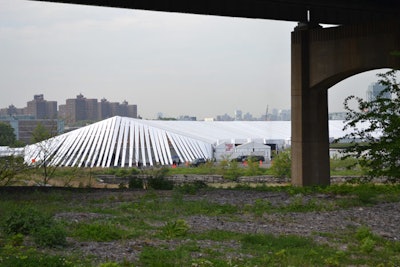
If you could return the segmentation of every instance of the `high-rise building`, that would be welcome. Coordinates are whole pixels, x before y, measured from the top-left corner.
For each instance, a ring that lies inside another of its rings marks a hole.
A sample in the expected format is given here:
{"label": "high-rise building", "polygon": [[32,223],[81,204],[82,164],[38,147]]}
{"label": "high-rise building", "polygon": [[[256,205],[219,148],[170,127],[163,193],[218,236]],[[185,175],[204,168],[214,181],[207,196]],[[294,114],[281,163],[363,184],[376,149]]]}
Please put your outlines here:
{"label": "high-rise building", "polygon": [[234,117],[236,121],[238,121],[242,120],[242,111],[240,110],[235,110],[234,113]]}
{"label": "high-rise building", "polygon": [[97,99],[85,99],[86,116],[86,120],[97,121],[99,117],[98,110],[98,103]]}
{"label": "high-rise building", "polygon": [[102,98],[98,105],[98,115],[99,115],[98,119],[100,120],[112,117],[111,112],[110,106],[108,100],[104,98]]}
{"label": "high-rise building", "polygon": [[127,101],[123,101],[121,104],[117,102],[110,102],[103,98],[99,104],[99,119],[101,120],[106,119],[110,117],[117,116],[122,116],[126,117],[137,118],[137,105],[129,105]]}
{"label": "high-rise building", "polygon": [[88,99],[86,98],[81,94],[74,99],[67,99],[65,105],[59,105],[60,113],[60,117],[64,118],[67,124],[71,125],[79,121],[89,120],[90,121],[94,121],[106,119],[115,116],[123,116],[128,117],[137,118],[137,105],[129,105],[127,101],[125,101],[121,104],[117,102],[110,102],[104,98],[99,102],[95,99]]}
{"label": "high-rise building", "polygon": [[43,94],[37,94],[39,95],[34,95],[34,99],[30,101],[27,102],[26,114],[24,115],[31,115],[35,117],[37,119],[52,119],[57,118],[57,102],[55,101],[49,101],[45,100]]}
{"label": "high-rise building", "polygon": [[17,108],[13,105],[11,105],[7,108],[4,108],[0,109],[0,116],[9,116],[24,115],[26,112],[26,108]]}
{"label": "high-rise building", "polygon": [[66,113],[64,118],[67,123],[75,123],[78,121],[86,120],[86,110],[85,106],[86,106],[84,95],[80,94],[74,99],[67,99],[66,102],[65,113]]}
{"label": "high-rise building", "polygon": [[79,121],[89,120],[96,121],[98,118],[98,110],[97,99],[89,99],[85,98],[82,94],[78,94],[76,98],[72,99],[67,99],[65,105],[60,105],[60,116],[66,120],[67,124],[71,124],[75,123]]}
{"label": "high-rise building", "polygon": [[[376,100],[376,99],[378,96],[385,88],[386,87],[379,83],[371,83],[366,92],[366,100],[370,102]],[[386,98],[391,99],[391,95],[389,92],[385,92],[382,96],[384,98]]]}

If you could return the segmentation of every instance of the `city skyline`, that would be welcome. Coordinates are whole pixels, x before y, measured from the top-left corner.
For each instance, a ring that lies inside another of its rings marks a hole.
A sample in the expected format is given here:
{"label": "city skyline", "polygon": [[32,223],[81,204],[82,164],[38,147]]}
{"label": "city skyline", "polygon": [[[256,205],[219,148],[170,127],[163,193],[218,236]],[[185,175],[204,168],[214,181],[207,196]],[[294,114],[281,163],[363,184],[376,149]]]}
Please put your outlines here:
{"label": "city skyline", "polygon": [[[81,93],[87,97],[105,98],[112,101],[135,103],[139,107],[138,116],[153,120],[161,110],[166,117],[177,117],[185,114],[202,119],[219,115],[238,109],[259,116],[265,113],[266,108],[290,109],[290,33],[297,23],[267,20],[245,19],[143,11],[36,2],[19,0],[0,0],[0,71],[2,72],[0,106],[5,107],[11,104],[21,108],[27,99],[36,94],[44,94],[47,99],[58,102]],[[344,98],[351,94],[364,97],[368,85],[378,80],[375,74],[383,70],[364,73],[348,79],[329,89],[329,112],[342,111]]]}

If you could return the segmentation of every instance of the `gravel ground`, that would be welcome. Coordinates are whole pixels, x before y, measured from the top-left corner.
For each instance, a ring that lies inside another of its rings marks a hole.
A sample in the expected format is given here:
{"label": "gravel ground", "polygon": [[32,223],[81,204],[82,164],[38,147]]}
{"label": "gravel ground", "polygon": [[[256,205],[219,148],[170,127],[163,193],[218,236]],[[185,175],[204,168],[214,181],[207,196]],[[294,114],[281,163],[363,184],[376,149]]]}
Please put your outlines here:
{"label": "gravel ground", "polygon": [[[316,235],[312,233],[333,233],[350,229],[364,225],[368,227],[376,234],[389,240],[400,241],[400,203],[380,203],[373,206],[351,208],[331,211],[309,212],[297,212],[264,214],[255,219],[247,214],[238,214],[234,219],[222,216],[218,217],[213,217],[198,215],[184,218],[190,226],[190,231],[199,232],[215,229],[245,233],[269,233],[278,235],[285,234],[292,234],[302,236],[309,236],[322,243],[327,241],[320,235]],[[156,246],[165,245],[171,248],[181,245],[191,240],[153,240],[139,238],[134,240],[109,242],[79,242],[73,239],[69,240],[70,245],[66,250],[70,252],[79,251],[87,255],[94,255],[102,261],[121,261],[125,260],[132,261],[136,260],[144,246]],[[257,201],[265,200],[274,205],[288,204],[296,198],[285,193],[279,193],[231,190],[212,190],[192,195],[185,196],[184,200],[196,200],[206,199],[215,203],[242,206],[253,204]],[[84,201],[99,197],[105,198],[104,194],[114,195],[120,199],[132,201],[145,192],[110,192],[106,191],[91,193]],[[71,220],[75,222],[94,219],[101,215],[94,213],[61,213],[56,215],[57,218]],[[198,246],[210,247],[233,248],[241,246],[236,241],[219,242],[211,241],[200,241]],[[304,201],[314,200],[318,202],[323,201],[328,204],[335,196],[319,194],[312,196],[298,196]],[[158,192],[163,197],[170,198],[172,192]]]}

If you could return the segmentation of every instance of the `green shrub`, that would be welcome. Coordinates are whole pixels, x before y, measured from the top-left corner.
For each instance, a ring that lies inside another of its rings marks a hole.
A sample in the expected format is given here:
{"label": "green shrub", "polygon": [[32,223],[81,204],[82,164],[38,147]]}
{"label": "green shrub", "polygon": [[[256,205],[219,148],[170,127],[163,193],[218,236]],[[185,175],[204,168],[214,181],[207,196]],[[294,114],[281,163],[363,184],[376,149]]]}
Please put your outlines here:
{"label": "green shrub", "polygon": [[186,235],[189,229],[189,226],[184,219],[179,219],[171,222],[167,222],[162,229],[162,234],[165,238],[170,239],[176,237],[181,237]]}
{"label": "green shrub", "polygon": [[143,179],[140,178],[136,176],[133,176],[129,178],[128,187],[132,189],[142,189],[143,187]]}
{"label": "green shrub", "polygon": [[26,267],[67,267],[71,266],[72,267],[76,265],[68,261],[65,257],[46,255],[35,253],[31,253],[27,255],[10,255],[6,257],[0,257],[0,262],[1,262],[0,266],[5,266]]}
{"label": "green shrub", "polygon": [[14,237],[30,235],[32,236],[36,244],[40,246],[47,247],[66,246],[66,233],[60,224],[56,223],[53,218],[31,207],[25,207],[20,209],[12,211],[7,215],[2,223],[3,232],[7,235],[14,235]]}
{"label": "green shrub", "polygon": [[102,223],[94,222],[96,223],[86,224],[82,223],[77,225],[75,230],[74,230],[72,235],[82,241],[93,241],[104,242],[122,239],[126,235],[125,231],[122,230],[115,225],[108,223]]}
{"label": "green shrub", "polygon": [[248,176],[253,176],[262,174],[262,173],[261,169],[259,165],[259,161],[255,160],[250,157],[247,161],[247,166],[245,175]]}
{"label": "green shrub", "polygon": [[151,177],[147,179],[147,183],[148,187],[157,190],[172,190],[174,186],[174,185],[173,181],[168,180],[162,177]]}
{"label": "green shrub", "polygon": [[276,156],[272,162],[271,171],[274,175],[281,178],[286,178],[284,177],[290,178],[291,176],[291,154],[290,150],[285,150],[276,155]]}
{"label": "green shrub", "polygon": [[200,190],[208,187],[208,186],[205,182],[201,181],[196,181],[189,183],[185,183],[179,186],[175,186],[174,189],[175,189],[179,192],[185,194],[190,194],[194,195],[195,194]]}
{"label": "green shrub", "polygon": [[356,238],[360,241],[366,238],[370,237],[374,236],[373,235],[369,227],[365,226],[360,226],[357,230],[355,234]]}
{"label": "green shrub", "polygon": [[[9,267],[38,267],[36,266],[44,267],[60,267],[77,266],[66,258],[62,256],[58,256],[45,254],[40,252],[33,248],[27,248],[23,246],[6,246],[0,249],[0,266]],[[83,265],[78,266],[87,266],[87,264]],[[84,264],[84,261],[80,262]]]}
{"label": "green shrub", "polygon": [[108,262],[104,263],[100,264],[100,266],[98,267],[119,267],[123,266],[118,263],[114,262]]}
{"label": "green shrub", "polygon": [[13,235],[9,240],[8,244],[12,246],[13,247],[15,247],[22,246],[24,239],[24,235],[20,233],[19,234]]}
{"label": "green shrub", "polygon": [[113,175],[114,175],[118,177],[127,177],[139,174],[140,172],[138,169],[134,168],[109,168],[108,170],[107,168],[106,174]]}
{"label": "green shrub", "polygon": [[48,216],[31,207],[22,207],[22,208],[11,211],[10,214],[6,215],[2,222],[2,228],[4,233],[8,235],[12,235],[19,234],[28,235],[32,233],[39,228],[49,226],[51,223],[52,219]]}
{"label": "green shrub", "polygon": [[360,245],[359,247],[361,251],[366,253],[370,253],[374,250],[376,242],[371,237],[367,237],[362,240],[361,239]]}
{"label": "green shrub", "polygon": [[67,242],[66,241],[66,232],[62,225],[57,223],[52,223],[54,224],[49,227],[42,227],[34,231],[32,235],[36,244],[43,247],[61,247],[66,246]]}
{"label": "green shrub", "polygon": [[239,163],[236,161],[231,161],[228,166],[226,170],[224,171],[223,176],[224,178],[234,180],[232,181],[236,181],[238,177],[239,177],[242,175],[241,170],[240,166],[239,168]]}

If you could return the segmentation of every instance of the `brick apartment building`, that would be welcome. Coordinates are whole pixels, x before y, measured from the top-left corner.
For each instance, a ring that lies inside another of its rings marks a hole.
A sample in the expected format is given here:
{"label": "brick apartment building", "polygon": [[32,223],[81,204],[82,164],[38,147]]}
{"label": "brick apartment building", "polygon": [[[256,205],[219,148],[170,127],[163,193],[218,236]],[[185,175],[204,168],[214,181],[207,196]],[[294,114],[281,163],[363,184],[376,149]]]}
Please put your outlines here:
{"label": "brick apartment building", "polygon": [[114,102],[110,102],[104,98],[99,102],[95,99],[88,99],[81,94],[78,94],[76,98],[72,99],[67,99],[65,105],[59,105],[59,116],[65,120],[66,124],[70,125],[75,123],[79,121],[96,121],[106,119],[115,116],[122,116],[134,118],[137,118],[137,105],[129,105],[127,101],[120,103]]}

